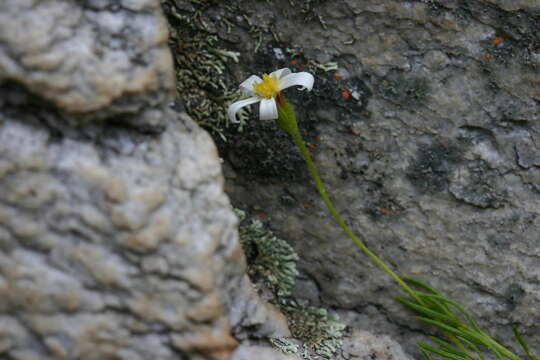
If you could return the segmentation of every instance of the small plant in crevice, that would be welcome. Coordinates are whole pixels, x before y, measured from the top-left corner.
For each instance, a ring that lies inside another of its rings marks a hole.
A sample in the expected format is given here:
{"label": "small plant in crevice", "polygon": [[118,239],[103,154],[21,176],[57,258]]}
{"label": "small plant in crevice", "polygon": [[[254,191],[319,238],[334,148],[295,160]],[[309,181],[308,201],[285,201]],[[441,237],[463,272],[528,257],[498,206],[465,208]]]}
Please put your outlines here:
{"label": "small plant in crevice", "polygon": [[[417,313],[417,320],[440,330],[440,336],[432,337],[433,345],[418,342],[421,352],[426,359],[465,360],[484,360],[487,352],[499,359],[520,360],[539,360],[532,353],[517,328],[513,328],[514,335],[521,348],[523,356],[518,355],[510,348],[493,339],[487,332],[480,328],[475,320],[456,302],[445,297],[434,289],[419,280],[401,277],[367,247],[366,243],[355,235],[339,214],[326,191],[314,162],[298,128],[295,110],[280,91],[295,85],[311,91],[315,78],[307,72],[291,73],[290,69],[280,69],[268,75],[264,74],[262,79],[254,74],[240,85],[251,97],[231,105],[228,113],[232,121],[236,121],[235,116],[240,109],[251,104],[260,103],[261,119],[275,120],[277,125],[290,136],[297,147],[308,168],[309,172],[322,199],[334,219],[345,233],[365,255],[390,277],[409,297],[400,297],[396,299],[410,309]],[[291,329],[296,337],[303,339],[305,324],[317,324],[317,315],[306,308],[300,311],[293,306]],[[409,93],[405,94],[406,98],[396,100],[423,100],[423,95],[419,97],[412,91],[413,97],[409,97]],[[324,341],[322,336],[319,342],[311,343],[312,349]],[[412,89],[424,88],[414,81]],[[335,326],[334,331],[339,334],[343,329]],[[327,354],[323,352],[322,358],[328,359]],[[286,303],[282,303],[283,307],[287,313]],[[311,340],[313,333],[308,332]]]}
{"label": "small plant in crevice", "polygon": [[248,262],[248,271],[251,278],[256,282],[262,281],[271,291],[275,298],[274,301],[286,317],[292,334],[292,338],[277,338],[269,339],[270,343],[276,348],[287,354],[298,354],[307,360],[332,359],[333,354],[341,348],[345,325],[339,321],[337,315],[330,314],[326,309],[308,306],[300,303],[291,298],[291,292],[298,274],[296,263],[299,259],[293,248],[284,240],[276,236],[259,220],[247,221],[245,212],[235,208],[235,213],[243,223],[239,226],[240,241]]}
{"label": "small plant in crevice", "polygon": [[[299,258],[290,245],[284,240],[277,237],[268,229],[263,224],[260,220],[252,220],[249,224],[240,226],[239,230],[240,236],[240,241],[249,264],[249,272],[251,276],[259,279],[263,279],[270,290],[279,298],[290,296],[292,288],[298,275],[296,264]],[[246,217],[245,212],[236,209],[237,216],[242,220]]]}

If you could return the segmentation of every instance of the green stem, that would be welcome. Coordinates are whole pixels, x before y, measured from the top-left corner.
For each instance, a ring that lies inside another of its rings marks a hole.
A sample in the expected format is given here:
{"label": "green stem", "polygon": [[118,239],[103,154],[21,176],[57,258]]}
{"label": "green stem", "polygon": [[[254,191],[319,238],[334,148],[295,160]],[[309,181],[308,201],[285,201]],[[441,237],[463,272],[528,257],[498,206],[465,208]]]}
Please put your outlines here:
{"label": "green stem", "polygon": [[324,203],[333,217],[349,238],[380,268],[394,280],[397,284],[420,304],[425,305],[421,298],[417,296],[415,292],[395,273],[374,253],[366,246],[364,242],[355,235],[341,217],[335,208],[326,191],[317,169],[312,159],[299,131],[296,120],[296,116],[293,108],[284,97],[281,93],[277,98],[279,118],[277,122],[279,126],[289,134],[298,148],[307,166],[311,176],[315,182],[315,185]]}
{"label": "green stem", "polygon": [[341,217],[335,208],[326,191],[320,177],[317,169],[312,160],[308,150],[303,141],[298,130],[295,132],[290,134],[298,148],[309,170],[310,174],[321,197],[326,206],[333,217],[349,238],[378,266],[384,271],[410,295],[418,302],[422,304],[423,302],[409,286],[366,246],[364,242],[355,235]]}
{"label": "green stem", "polygon": [[[426,306],[425,302],[393,271],[374,253],[368,248],[362,240],[355,235],[338,213],[326,191],[318,171],[304,142],[298,128],[294,109],[288,102],[283,95],[279,94],[276,98],[279,118],[278,116],[277,124],[291,136],[306,164],[317,189],[324,203],[333,217],[348,237],[380,268],[389,276],[406,292],[420,304]],[[511,360],[520,360],[520,358],[487,336],[486,341],[489,341],[498,351]],[[469,353],[458,338],[451,334],[445,333],[448,339],[465,353]]]}

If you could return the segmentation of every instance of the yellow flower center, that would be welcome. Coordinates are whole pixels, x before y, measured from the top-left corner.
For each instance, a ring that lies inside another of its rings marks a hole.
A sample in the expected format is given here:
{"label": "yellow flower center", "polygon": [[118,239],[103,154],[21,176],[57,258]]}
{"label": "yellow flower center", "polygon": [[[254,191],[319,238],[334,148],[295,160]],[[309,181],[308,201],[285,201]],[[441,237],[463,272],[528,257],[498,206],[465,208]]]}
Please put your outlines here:
{"label": "yellow flower center", "polygon": [[266,98],[271,98],[275,96],[279,91],[279,80],[276,75],[271,76],[271,77],[267,74],[262,74],[262,82],[257,83],[253,83],[253,88],[256,93],[260,96]]}

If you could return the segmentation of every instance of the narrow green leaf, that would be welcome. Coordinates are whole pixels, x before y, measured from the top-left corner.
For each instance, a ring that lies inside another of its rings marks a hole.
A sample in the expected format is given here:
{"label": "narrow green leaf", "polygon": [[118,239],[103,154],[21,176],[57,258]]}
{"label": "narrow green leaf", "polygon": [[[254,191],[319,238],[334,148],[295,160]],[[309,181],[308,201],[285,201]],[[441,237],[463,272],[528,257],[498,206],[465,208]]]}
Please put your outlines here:
{"label": "narrow green leaf", "polygon": [[445,302],[442,302],[438,299],[443,298],[441,295],[416,291],[415,290],[416,295],[421,298],[422,301],[427,304],[432,308],[438,311],[443,312],[449,315],[453,314],[452,310],[451,309]]}
{"label": "narrow green leaf", "polygon": [[458,336],[459,340],[463,342],[479,356],[480,360],[485,360],[485,358],[484,356],[477,346],[472,342],[462,337]]}
{"label": "narrow green leaf", "polygon": [[457,355],[464,356],[466,357],[474,360],[472,357],[465,353],[464,352],[453,345],[447,342],[436,337],[431,337],[432,341],[433,341],[439,345],[443,350],[453,353]]}
{"label": "narrow green leaf", "polygon": [[[421,347],[420,348],[420,350],[422,354],[426,360],[434,360],[434,358],[432,358],[429,353],[430,352],[428,352]],[[418,342],[418,346],[421,346],[419,344]]]}
{"label": "narrow green leaf", "polygon": [[440,293],[436,290],[425,283],[419,280],[407,277],[403,277],[402,280],[417,287],[425,290],[433,294],[440,295]]}
{"label": "narrow green leaf", "polygon": [[513,326],[512,328],[514,335],[516,338],[519,344],[520,344],[529,360],[538,360],[538,358],[530,352],[528,345],[525,341],[522,336],[519,332],[517,328],[518,327]]}
{"label": "narrow green leaf", "polygon": [[456,354],[437,348],[427,345],[423,343],[419,342],[418,345],[425,350],[444,357],[445,359],[456,360],[470,360],[473,359],[469,356],[464,356],[460,354]]}
{"label": "narrow green leaf", "polygon": [[426,294],[427,299],[428,298],[433,298],[450,305],[456,309],[460,314],[462,314],[469,323],[477,332],[482,333],[484,333],[483,332],[477,324],[473,317],[459,304],[449,299],[439,295],[436,295]]}
{"label": "narrow green leaf", "polygon": [[499,360],[504,360],[504,359],[503,355],[495,348],[490,346],[488,348],[496,355]]}
{"label": "narrow green leaf", "polygon": [[429,318],[419,316],[418,315],[417,320],[426,324],[434,326],[442,330],[455,335],[457,336],[464,335],[460,330],[453,327],[445,324],[439,321],[434,320]]}
{"label": "narrow green leaf", "polygon": [[401,297],[396,299],[398,301],[416,312],[427,317],[447,323],[455,327],[461,326],[462,325],[466,325],[460,319],[456,317],[452,317],[438,312],[417,304],[411,301]]}
{"label": "narrow green leaf", "polygon": [[462,337],[467,339],[480,345],[487,347],[492,353],[496,355],[498,359],[503,360],[504,357],[498,348],[493,344],[498,344],[492,339],[483,333],[479,333],[469,329],[460,329],[462,333]]}

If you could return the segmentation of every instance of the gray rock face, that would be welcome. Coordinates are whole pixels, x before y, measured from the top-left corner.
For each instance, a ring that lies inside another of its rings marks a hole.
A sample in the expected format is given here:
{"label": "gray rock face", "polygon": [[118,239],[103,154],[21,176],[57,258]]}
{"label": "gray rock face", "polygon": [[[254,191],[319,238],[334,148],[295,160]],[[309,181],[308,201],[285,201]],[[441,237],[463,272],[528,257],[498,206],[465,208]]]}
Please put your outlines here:
{"label": "gray rock face", "polygon": [[[540,104],[540,3],[536,1],[379,1],[291,1],[268,3],[255,1],[234,2],[235,11],[216,4],[207,10],[205,19],[226,18],[233,23],[231,31],[215,22],[211,31],[242,46],[229,45],[230,50],[241,51],[241,65],[233,69],[239,83],[253,73],[263,73],[287,66],[298,72],[305,68],[315,72],[315,87],[311,93],[286,92],[296,105],[303,130],[333,200],[352,228],[400,274],[423,279],[462,304],[480,319],[480,323],[499,339],[511,339],[510,323],[518,324],[536,351],[540,342],[539,238],[540,228],[539,156]],[[241,133],[230,132],[228,144],[222,145],[222,156],[227,159],[228,192],[236,205],[266,213],[274,231],[290,241],[301,258],[300,265],[317,293],[308,295],[326,305],[358,312],[376,309],[352,325],[396,336],[410,354],[415,351],[414,341],[423,329],[391,298],[399,293],[397,287],[345,237],[328,215],[289,141],[283,138],[275,125],[252,120]],[[323,71],[332,67],[331,61],[337,62],[337,71]]]}
{"label": "gray rock face", "polygon": [[[71,1],[45,0],[10,0],[0,3],[0,42],[4,47],[0,55],[0,82],[12,81],[28,89],[32,94],[49,102],[63,111],[71,114],[88,115],[83,119],[109,117],[115,114],[136,114],[160,104],[170,95],[168,91],[173,88],[173,78],[170,74],[171,58],[166,46],[167,32],[164,18],[156,15],[160,13],[159,2],[154,0],[107,1],[95,0],[79,4]],[[75,117],[72,122],[80,122],[82,117]]]}
{"label": "gray rock face", "polygon": [[75,358],[100,359],[111,357],[130,359],[173,358],[176,351],[186,354],[197,351],[206,353],[231,351],[235,346],[224,309],[225,288],[241,274],[241,255],[235,230],[236,218],[228,209],[228,202],[222,191],[220,167],[208,137],[187,119],[177,120],[169,111],[162,114],[171,120],[166,131],[160,137],[150,138],[112,129],[100,139],[108,145],[97,148],[93,141],[66,138],[56,139],[28,115],[2,116],[0,123],[1,162],[0,227],[2,253],[0,257],[0,294],[2,298],[0,335],[3,353],[14,358]]}
{"label": "gray rock face", "polygon": [[344,339],[343,352],[346,354],[345,359],[355,358],[362,359],[393,360],[408,360],[410,359],[403,351],[400,345],[387,336],[377,336],[362,330],[355,330]]}
{"label": "gray rock face", "polygon": [[0,358],[27,360],[40,359],[179,359],[212,360],[230,359],[238,341],[232,335],[247,337],[245,327],[260,327],[257,336],[287,336],[287,322],[268,304],[263,304],[251,288],[245,274],[245,262],[236,231],[237,220],[223,191],[220,162],[210,137],[185,115],[169,110],[174,76],[167,43],[167,29],[157,1],[29,1],[11,0],[0,3],[0,194]]}

